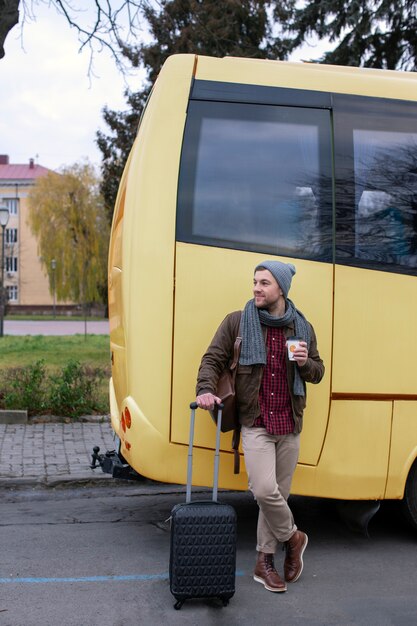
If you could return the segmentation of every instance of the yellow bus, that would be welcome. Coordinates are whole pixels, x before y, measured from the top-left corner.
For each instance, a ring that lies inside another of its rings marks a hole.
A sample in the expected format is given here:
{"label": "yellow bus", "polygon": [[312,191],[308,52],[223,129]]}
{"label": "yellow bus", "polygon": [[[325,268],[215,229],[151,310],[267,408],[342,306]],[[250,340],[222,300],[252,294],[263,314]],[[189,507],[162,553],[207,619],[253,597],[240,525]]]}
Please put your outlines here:
{"label": "yellow bus", "polygon": [[[411,73],[263,60],[179,55],[169,58],[162,69],[148,101],[119,188],[112,229],[109,260],[109,300],[112,373],[110,384],[111,424],[120,441],[120,458],[140,474],[162,482],[185,483],[190,401],[194,400],[196,375],[201,357],[218,325],[228,312],[242,308],[252,296],[251,275],[257,263],[268,257],[291,262],[298,268],[291,297],[314,325],[327,374],[320,385],[309,387],[299,461],[292,487],[293,494],[348,500],[402,500],[411,520],[417,527],[417,379],[414,356],[417,351],[417,74]],[[211,484],[215,428],[207,412],[197,412],[193,481],[198,485]],[[248,488],[243,457],[240,475],[234,475],[230,432],[222,435],[219,487],[238,490]]]}

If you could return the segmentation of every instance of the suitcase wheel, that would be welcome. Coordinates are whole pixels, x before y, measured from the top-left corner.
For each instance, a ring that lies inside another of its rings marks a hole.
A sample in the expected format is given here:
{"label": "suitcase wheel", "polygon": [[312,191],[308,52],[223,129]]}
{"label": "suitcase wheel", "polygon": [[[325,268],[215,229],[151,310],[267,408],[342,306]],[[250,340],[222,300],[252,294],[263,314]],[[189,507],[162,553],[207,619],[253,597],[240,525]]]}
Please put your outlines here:
{"label": "suitcase wheel", "polygon": [[177,600],[177,601],[174,605],[175,610],[180,610],[184,602],[184,600]]}

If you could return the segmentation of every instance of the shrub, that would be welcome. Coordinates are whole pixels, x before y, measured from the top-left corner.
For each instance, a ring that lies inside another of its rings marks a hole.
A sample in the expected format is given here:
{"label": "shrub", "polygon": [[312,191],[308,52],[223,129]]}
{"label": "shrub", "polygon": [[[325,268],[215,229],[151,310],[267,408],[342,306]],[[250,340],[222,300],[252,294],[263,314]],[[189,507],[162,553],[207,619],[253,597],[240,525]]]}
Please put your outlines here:
{"label": "shrub", "polygon": [[0,372],[0,408],[11,409],[26,409],[29,415],[43,414],[48,413],[59,416],[72,417],[76,418],[84,414],[98,413],[108,413],[107,399],[100,392],[100,384],[107,375],[106,368],[94,368],[82,365],[77,361],[71,360],[61,369],[47,372],[45,364],[42,360],[30,365],[8,369]]}
{"label": "shrub", "polygon": [[24,367],[17,367],[4,370],[1,377],[1,387],[2,391],[0,401],[5,409],[23,410],[27,409],[29,414],[41,413],[45,410],[47,402],[46,368],[43,360],[39,360],[32,364]]}
{"label": "shrub", "polygon": [[92,369],[85,366],[81,366],[78,361],[71,360],[62,370],[59,374],[51,375],[50,380],[49,405],[51,412],[56,415],[70,415],[76,417],[84,414],[93,413],[98,409],[99,405],[97,390],[100,380],[104,377],[104,372],[98,368]]}

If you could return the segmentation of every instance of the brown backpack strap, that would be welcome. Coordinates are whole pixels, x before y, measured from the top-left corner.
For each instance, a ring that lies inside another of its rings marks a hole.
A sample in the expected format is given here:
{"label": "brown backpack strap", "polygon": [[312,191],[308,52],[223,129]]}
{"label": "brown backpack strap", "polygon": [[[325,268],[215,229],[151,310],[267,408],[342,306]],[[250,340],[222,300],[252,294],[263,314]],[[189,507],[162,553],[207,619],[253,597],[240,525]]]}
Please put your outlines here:
{"label": "brown backpack strap", "polygon": [[[232,447],[234,455],[234,474],[240,474],[240,456],[239,452],[240,436],[240,424],[236,424],[236,426],[233,432],[232,441]],[[235,340],[234,347],[233,363],[230,366],[230,370],[232,371],[233,379],[236,377],[238,361],[239,361],[242,338],[238,335]]]}
{"label": "brown backpack strap", "polygon": [[229,369],[233,371],[237,369],[238,361],[239,361],[242,338],[238,335],[235,340],[234,347],[233,361],[232,362]]}
{"label": "brown backpack strap", "polygon": [[234,455],[234,474],[240,474],[240,458],[239,449],[241,430],[239,425],[233,432],[232,443],[232,447]]}

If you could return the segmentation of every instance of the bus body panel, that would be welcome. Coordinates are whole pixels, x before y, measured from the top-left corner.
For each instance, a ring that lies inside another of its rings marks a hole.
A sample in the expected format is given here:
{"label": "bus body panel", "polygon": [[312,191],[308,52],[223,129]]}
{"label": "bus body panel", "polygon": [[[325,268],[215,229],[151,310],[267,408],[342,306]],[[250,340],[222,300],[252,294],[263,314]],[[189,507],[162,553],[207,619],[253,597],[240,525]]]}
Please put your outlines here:
{"label": "bus body panel", "polygon": [[389,499],[402,499],[404,492],[404,488],[408,473],[414,461],[417,457],[417,401],[394,401],[393,422],[389,468],[389,473],[385,497]]}
{"label": "bus body panel", "polygon": [[110,342],[112,369],[112,376],[110,380],[110,410],[113,428],[117,431],[119,412],[117,406],[127,394],[128,382],[128,375],[126,367],[126,344],[124,322],[124,300],[122,290],[123,243],[124,239],[123,232],[123,219],[125,204],[127,174],[129,169],[130,156],[125,168],[119,187],[113,216],[112,231],[109,248],[108,277],[108,293],[109,315]]}
{"label": "bus body panel", "polygon": [[[119,427],[122,455],[135,469],[139,473],[149,478],[162,482],[178,484],[185,484],[187,479],[186,473],[187,469],[188,445],[180,445],[171,443],[164,433],[160,432],[144,414],[135,402],[132,397],[126,397],[123,402],[124,412],[128,409],[132,418],[132,424],[130,428]],[[193,486],[204,486],[212,484],[214,467],[213,462],[213,443],[210,436],[204,448],[195,446],[193,457]],[[229,453],[221,453],[219,483],[225,488],[242,490],[247,488],[247,478],[243,463],[242,472],[237,476],[233,474],[233,455]],[[189,411],[186,406],[178,417],[189,424]]]}
{"label": "bus body panel", "polygon": [[[177,243],[174,342],[172,414],[171,441],[185,444],[188,440],[188,421],[176,419],[195,395],[195,382],[200,360],[220,323],[229,312],[242,309],[246,302],[252,298],[252,279],[254,267],[267,257],[260,254]],[[331,374],[332,306],[332,293],[333,273],[331,264],[305,262],[301,260],[280,258],[283,262],[292,261],[297,264],[297,274],[292,286],[290,296],[314,326],[317,335],[320,354],[327,365],[326,373],[320,385],[308,385],[308,399],[301,442],[300,462],[315,465],[319,458],[327,425]],[[214,436],[214,425],[208,413],[200,414],[196,424],[195,443],[202,446]],[[231,450],[231,434],[222,434],[222,449]]]}
{"label": "bus body panel", "polygon": [[333,393],[356,394],[389,394],[393,396],[400,394],[417,396],[416,374],[414,368],[402,366],[409,355],[417,353],[417,326],[415,322],[417,306],[417,282],[416,277],[364,269],[336,266],[335,273],[335,298],[334,321],[333,373],[332,388]]}
{"label": "bus body panel", "polygon": [[380,499],[384,497],[388,467],[392,411],[392,402],[364,402],[334,401],[331,406],[329,424],[324,447],[318,466],[312,471],[303,464],[299,465],[294,476],[293,492],[302,495],[318,496],[342,499]]}
{"label": "bus body panel", "polygon": [[[126,343],[125,360],[127,388],[122,396],[117,392],[118,416],[112,417],[122,444],[122,455],[137,469],[135,449],[139,444],[139,430],[135,429],[135,435],[129,442],[131,448],[125,448],[120,417],[126,404],[126,396],[133,397],[142,414],[148,416],[156,430],[167,440],[169,435],[171,376],[172,326],[176,190],[182,137],[194,62],[193,56],[181,58],[171,73],[168,63],[164,69],[146,108],[131,154],[127,170],[125,203],[129,210],[124,211],[123,222],[122,277],[117,299],[121,298],[123,329]],[[119,316],[117,306],[112,306],[110,297],[110,319]],[[132,422],[141,417],[133,409],[131,417]]]}

